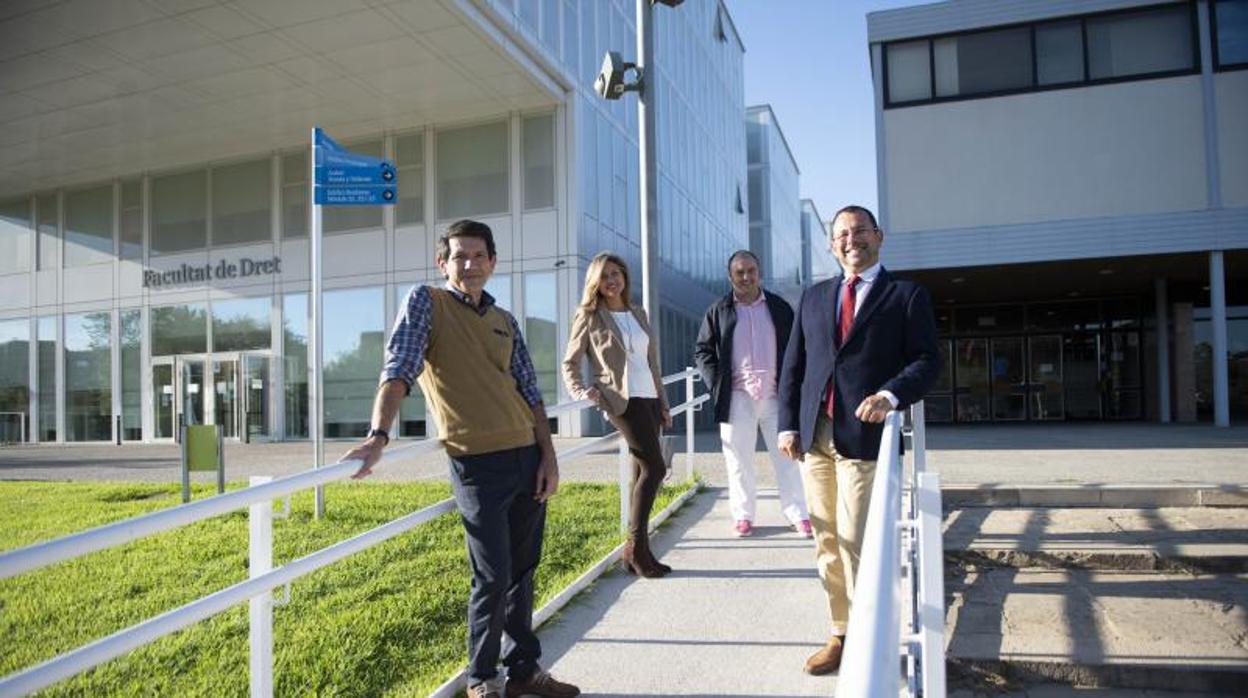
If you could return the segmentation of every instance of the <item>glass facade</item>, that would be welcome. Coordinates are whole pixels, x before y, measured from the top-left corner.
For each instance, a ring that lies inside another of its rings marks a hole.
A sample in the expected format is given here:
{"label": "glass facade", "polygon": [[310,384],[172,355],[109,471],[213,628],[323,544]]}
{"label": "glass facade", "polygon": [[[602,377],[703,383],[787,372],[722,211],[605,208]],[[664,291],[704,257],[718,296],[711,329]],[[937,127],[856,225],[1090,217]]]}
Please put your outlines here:
{"label": "glass facade", "polygon": [[30,267],[32,243],[32,233],[30,217],[29,199],[18,199],[0,203],[0,274],[28,271]]}
{"label": "glass facade", "polygon": [[395,146],[398,187],[398,202],[396,206],[396,225],[420,224],[424,222],[425,155],[423,133],[415,133],[397,137]]}
{"label": "glass facade", "polygon": [[283,156],[281,164],[282,237],[286,239],[307,237],[309,223],[308,194],[308,179],[309,173],[308,156],[306,150]]}
{"label": "glass facade", "polygon": [[437,165],[438,217],[444,221],[473,216],[483,216],[507,212],[509,192],[508,183],[508,126],[505,121],[476,126],[438,131],[437,136]]}
{"label": "glass facade", "polygon": [[39,441],[48,442],[57,440],[58,428],[57,422],[59,386],[57,377],[58,335],[59,322],[57,316],[40,316],[37,322],[37,380]]}
{"label": "glass facade", "polygon": [[224,352],[267,349],[271,346],[271,299],[266,296],[253,298],[240,298],[225,300],[216,300],[212,302],[212,344],[214,352]]}
{"label": "glass facade", "polygon": [[208,316],[206,303],[190,303],[171,306],[152,307],[150,313],[151,355],[156,356],[182,354],[203,353],[207,351],[207,326]]}
{"label": "glass facade", "polygon": [[1216,0],[1214,7],[1215,40],[1214,44],[1216,65],[1220,68],[1239,68],[1248,66],[1248,0]]}
{"label": "glass facade", "polygon": [[287,438],[307,438],[309,434],[308,352],[309,312],[307,293],[293,293],[283,296],[283,335],[285,432]]}
{"label": "glass facade", "polygon": [[0,321],[0,443],[24,442],[29,439],[30,410],[29,380],[30,324],[26,319]]}
{"label": "glass facade", "polygon": [[138,178],[121,182],[120,215],[120,251],[122,259],[141,259],[143,255],[143,225],[142,182]]}
{"label": "glass facade", "polygon": [[38,269],[50,271],[57,268],[60,258],[60,208],[59,197],[55,194],[47,194],[36,197],[36,209],[38,240]]}
{"label": "glass facade", "polygon": [[323,365],[325,434],[327,438],[360,437],[368,431],[372,403],[376,390],[383,358],[386,327],[384,290],[381,286],[324,291],[323,298],[325,327],[334,329],[323,333],[324,361]]}
{"label": "glass facade", "polygon": [[140,309],[120,310],[119,317],[120,383],[121,395],[121,427],[123,440],[134,441],[142,439],[142,313]]}
{"label": "glass facade", "polygon": [[561,356],[558,332],[558,303],[556,275],[552,273],[528,273],[524,275],[525,297],[524,338],[537,374],[537,381],[547,405],[558,404],[559,361]]}
{"label": "glass facade", "polygon": [[112,439],[111,366],[111,314],[106,312],[65,315],[64,353],[66,441],[103,441]]}
{"label": "glass facade", "polygon": [[150,250],[152,254],[172,253],[205,248],[207,241],[207,170],[196,170],[152,178],[151,182],[152,210]]}
{"label": "glass facade", "polygon": [[271,226],[270,161],[266,158],[236,164],[214,167],[211,173],[212,199],[212,245],[217,246],[245,243],[265,242],[271,239]]}
{"label": "glass facade", "polygon": [[74,267],[111,261],[114,256],[113,229],[113,187],[109,184],[88,189],[69,192],[65,195],[65,230],[64,235],[65,267]]}
{"label": "glass facade", "polygon": [[[759,258],[764,286],[795,301],[800,294],[800,287],[809,279],[804,275],[803,262],[810,256],[805,254],[798,168],[774,114],[768,106],[748,108],[746,116],[747,135],[752,144],[746,151],[754,154],[749,161],[749,198],[750,248]],[[721,264],[726,263],[726,254]]]}
{"label": "glass facade", "polygon": [[553,207],[555,202],[554,194],[555,172],[554,120],[550,114],[524,118],[522,123],[524,182],[524,209],[529,210]]}

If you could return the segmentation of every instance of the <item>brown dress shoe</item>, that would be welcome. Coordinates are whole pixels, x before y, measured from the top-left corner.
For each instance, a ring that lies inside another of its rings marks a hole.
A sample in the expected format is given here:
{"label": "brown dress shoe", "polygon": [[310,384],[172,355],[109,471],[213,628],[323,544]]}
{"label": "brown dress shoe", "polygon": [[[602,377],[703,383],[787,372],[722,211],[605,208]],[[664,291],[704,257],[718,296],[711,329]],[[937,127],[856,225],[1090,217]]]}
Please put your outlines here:
{"label": "brown dress shoe", "polygon": [[577,686],[559,681],[543,670],[539,670],[526,680],[520,681],[509,679],[506,684],[505,694],[507,698],[519,698],[523,696],[537,696],[543,698],[573,698],[581,693]]}
{"label": "brown dress shoe", "polygon": [[826,645],[814,653],[806,660],[804,670],[811,675],[823,675],[839,670],[845,640],[839,636],[833,636]]}

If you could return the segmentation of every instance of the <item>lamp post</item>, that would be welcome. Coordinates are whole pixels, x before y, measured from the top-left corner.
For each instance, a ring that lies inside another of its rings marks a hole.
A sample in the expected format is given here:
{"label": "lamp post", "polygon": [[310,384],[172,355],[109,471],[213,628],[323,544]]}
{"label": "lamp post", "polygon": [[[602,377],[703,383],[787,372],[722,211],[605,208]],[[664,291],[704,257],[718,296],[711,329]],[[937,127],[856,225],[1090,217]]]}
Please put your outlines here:
{"label": "lamp post", "polygon": [[[642,259],[641,271],[643,291],[643,306],[650,320],[653,341],[658,345],[661,338],[659,312],[659,280],[657,194],[657,164],[655,130],[657,107],[657,76],[652,69],[654,45],[652,26],[652,6],[657,3],[672,7],[678,6],[684,0],[636,0],[637,52],[640,63],[624,63],[617,52],[609,51],[604,58],[603,66],[595,82],[595,89],[603,98],[611,100],[620,99],[625,92],[637,92],[638,98],[640,177],[639,186]],[[626,82],[625,74],[631,70],[634,74],[633,82]]]}

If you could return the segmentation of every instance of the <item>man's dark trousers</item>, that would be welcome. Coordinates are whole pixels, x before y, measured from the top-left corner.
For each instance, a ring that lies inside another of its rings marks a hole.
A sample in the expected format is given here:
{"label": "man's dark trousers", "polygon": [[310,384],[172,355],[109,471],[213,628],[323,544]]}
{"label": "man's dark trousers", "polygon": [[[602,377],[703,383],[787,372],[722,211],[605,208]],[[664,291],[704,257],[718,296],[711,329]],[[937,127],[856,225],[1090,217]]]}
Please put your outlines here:
{"label": "man's dark trousers", "polygon": [[472,580],[468,611],[468,684],[495,678],[504,630],[513,643],[503,660],[511,678],[524,681],[537,670],[541,644],[532,628],[535,571],[539,563],[543,536],[546,505],[533,499],[540,454],[536,445],[495,452],[451,458],[450,469],[452,485],[465,530]]}

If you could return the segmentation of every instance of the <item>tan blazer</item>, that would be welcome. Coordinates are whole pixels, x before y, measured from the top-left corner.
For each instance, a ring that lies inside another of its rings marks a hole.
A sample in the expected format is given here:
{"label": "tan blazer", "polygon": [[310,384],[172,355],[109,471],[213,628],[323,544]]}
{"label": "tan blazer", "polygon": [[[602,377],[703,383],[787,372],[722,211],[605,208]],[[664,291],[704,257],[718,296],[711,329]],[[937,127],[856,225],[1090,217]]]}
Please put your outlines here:
{"label": "tan blazer", "polygon": [[[594,311],[578,310],[573,320],[568,344],[562,364],[563,378],[570,394],[577,398],[590,387],[596,387],[602,395],[602,407],[616,417],[623,413],[627,406],[625,377],[624,373],[627,360],[627,351],[621,331],[608,310],[602,304]],[[638,323],[651,339],[649,344],[648,361],[655,384],[655,389],[664,411],[668,407],[652,334],[644,309],[634,306],[630,308]],[[593,377],[592,383],[587,385],[583,379],[581,358],[588,357]]]}

